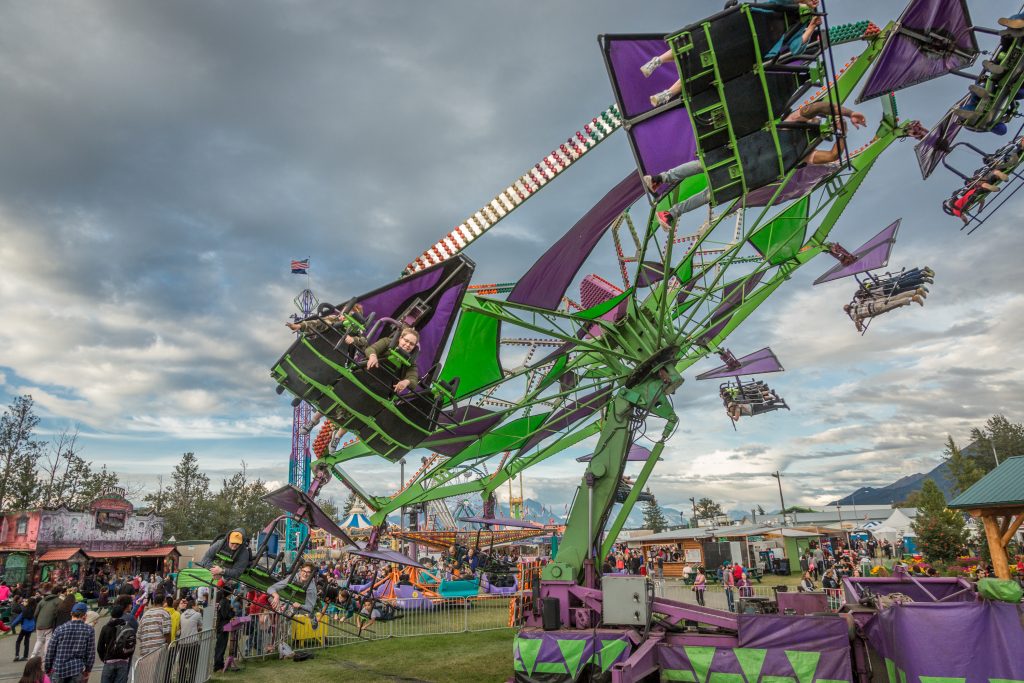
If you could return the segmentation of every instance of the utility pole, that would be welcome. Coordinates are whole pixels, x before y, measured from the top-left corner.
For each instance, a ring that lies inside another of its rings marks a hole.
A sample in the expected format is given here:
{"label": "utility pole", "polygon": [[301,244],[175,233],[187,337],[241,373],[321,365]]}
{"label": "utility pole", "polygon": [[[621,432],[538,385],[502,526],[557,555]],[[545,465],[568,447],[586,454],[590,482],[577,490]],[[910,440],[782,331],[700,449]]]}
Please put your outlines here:
{"label": "utility pole", "polygon": [[[784,503],[782,487],[781,486],[781,474],[778,470],[770,475],[778,480],[778,484],[780,499],[780,503],[782,507],[782,516],[783,526],[786,526],[786,514],[785,512],[786,508]],[[794,521],[795,523],[795,516]]]}
{"label": "utility pole", "polygon": [[[404,457],[399,461],[400,467],[400,474],[399,493],[401,493],[405,486],[404,473],[406,462]],[[406,509],[404,505],[402,505],[400,513],[400,532],[404,532],[405,528],[405,521]],[[400,544],[399,548],[400,552],[404,552],[405,546],[404,538]]]}
{"label": "utility pole", "polygon": [[990,439],[990,444],[993,454],[995,461],[996,466],[998,467],[1000,463],[999,462],[998,456],[995,447],[994,443],[994,439]]}
{"label": "utility pole", "polygon": [[849,530],[845,529],[842,518],[841,511],[841,506],[837,501],[836,505],[838,517],[841,529],[845,531],[846,541],[846,547],[849,548],[850,546],[850,537]]}
{"label": "utility pole", "polygon": [[690,497],[689,499],[691,502],[693,508],[693,512],[694,526],[699,528],[699,521],[697,515],[696,507],[695,502],[695,497]]}

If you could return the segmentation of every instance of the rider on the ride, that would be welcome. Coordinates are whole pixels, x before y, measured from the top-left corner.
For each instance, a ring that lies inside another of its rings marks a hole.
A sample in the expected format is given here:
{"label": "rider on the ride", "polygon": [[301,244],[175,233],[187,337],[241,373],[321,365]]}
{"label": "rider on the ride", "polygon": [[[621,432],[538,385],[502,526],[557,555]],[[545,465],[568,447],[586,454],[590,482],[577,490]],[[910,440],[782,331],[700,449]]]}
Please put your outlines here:
{"label": "rider on the ride", "polygon": [[243,529],[238,528],[213,542],[197,565],[201,567],[209,568],[211,573],[215,577],[222,577],[226,579],[236,579],[252,564],[252,558],[248,547],[245,543],[245,534]]}

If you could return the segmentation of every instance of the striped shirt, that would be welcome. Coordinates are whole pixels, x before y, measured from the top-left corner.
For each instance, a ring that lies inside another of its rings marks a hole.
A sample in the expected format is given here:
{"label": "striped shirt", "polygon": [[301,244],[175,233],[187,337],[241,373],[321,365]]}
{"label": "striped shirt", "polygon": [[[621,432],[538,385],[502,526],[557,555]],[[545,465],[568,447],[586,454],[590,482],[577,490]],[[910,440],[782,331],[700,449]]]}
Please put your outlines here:
{"label": "striped shirt", "polygon": [[137,633],[137,653],[140,658],[151,652],[155,651],[168,642],[167,637],[171,632],[171,617],[169,613],[160,607],[155,606],[147,608],[139,622]]}

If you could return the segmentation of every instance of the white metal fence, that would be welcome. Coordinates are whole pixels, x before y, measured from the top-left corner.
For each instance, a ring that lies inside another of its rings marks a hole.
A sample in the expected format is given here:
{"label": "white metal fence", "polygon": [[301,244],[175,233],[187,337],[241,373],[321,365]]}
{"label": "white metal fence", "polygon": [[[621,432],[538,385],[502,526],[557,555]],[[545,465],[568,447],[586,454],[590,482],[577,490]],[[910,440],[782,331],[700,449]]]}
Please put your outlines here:
{"label": "white metal fence", "polygon": [[134,660],[130,679],[131,683],[205,683],[212,675],[216,632],[211,629],[175,641]]}

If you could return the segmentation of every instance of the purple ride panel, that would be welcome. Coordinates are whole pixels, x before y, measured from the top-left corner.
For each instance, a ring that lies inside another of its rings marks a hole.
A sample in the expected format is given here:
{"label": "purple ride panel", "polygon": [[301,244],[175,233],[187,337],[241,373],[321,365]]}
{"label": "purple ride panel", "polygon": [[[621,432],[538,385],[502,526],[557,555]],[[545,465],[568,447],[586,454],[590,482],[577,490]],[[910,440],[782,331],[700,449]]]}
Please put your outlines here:
{"label": "purple ride panel", "polygon": [[612,221],[644,194],[641,177],[631,172],[612,189],[554,244],[530,269],[517,283],[506,299],[510,302],[552,310],[556,309],[576,274],[600,239],[607,231]]}
{"label": "purple ride panel", "polygon": [[778,359],[770,347],[766,347],[738,359],[740,367],[734,370],[730,370],[727,365],[722,365],[697,376],[696,380],[704,380],[739,376],[749,374],[758,374],[785,371]]}
{"label": "purple ride panel", "polygon": [[[678,80],[678,72],[674,60],[656,69],[648,79],[644,77],[640,68],[654,57],[668,51],[668,45],[660,35],[626,36],[607,35],[602,37],[607,67],[619,108],[626,122],[625,128],[642,175],[660,173],[697,158],[695,137],[692,124],[685,108],[681,104],[652,117],[638,122],[632,119],[651,110],[650,96],[667,89]],[[669,187],[656,195],[660,197]]]}
{"label": "purple ride panel", "polygon": [[[921,170],[923,179],[927,179],[947,155],[955,139],[962,128],[962,121],[955,115],[951,109],[928,133],[914,148]],[[953,107],[961,108],[966,104],[968,97],[965,97]]]}
{"label": "purple ride panel", "polygon": [[[953,70],[964,68],[972,64],[978,52],[978,48],[966,3],[962,0],[911,0],[897,24],[897,28],[888,38],[868,77],[866,82],[857,99],[858,103],[941,76]],[[941,55],[935,52],[922,50],[919,41],[899,31],[901,27],[920,33],[935,30],[953,39],[956,49],[973,55],[969,58],[951,53]]]}
{"label": "purple ride panel", "polygon": [[888,259],[902,219],[898,219],[851,253],[858,259],[852,264],[848,266],[838,263],[815,280],[813,285],[819,284],[879,268],[885,267],[888,263]]}

